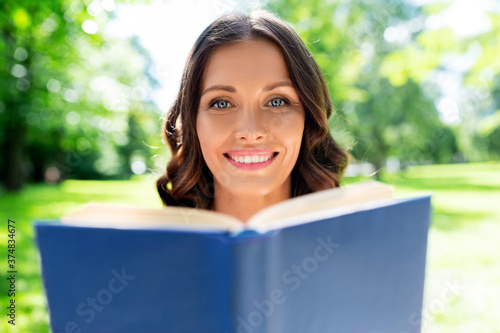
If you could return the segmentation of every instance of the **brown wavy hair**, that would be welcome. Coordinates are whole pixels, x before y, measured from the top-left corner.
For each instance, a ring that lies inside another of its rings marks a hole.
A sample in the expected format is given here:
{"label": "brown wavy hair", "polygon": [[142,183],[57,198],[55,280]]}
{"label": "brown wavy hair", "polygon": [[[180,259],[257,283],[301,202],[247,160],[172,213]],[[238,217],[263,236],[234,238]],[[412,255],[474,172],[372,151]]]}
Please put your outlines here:
{"label": "brown wavy hair", "polygon": [[170,206],[183,206],[210,209],[214,199],[213,176],[203,158],[196,129],[196,121],[205,69],[211,55],[217,47],[240,41],[264,38],[276,44],[281,50],[284,56],[291,80],[305,109],[305,126],[298,159],[292,171],[290,198],[309,193],[339,186],[341,177],[348,162],[348,155],[334,140],[329,132],[328,119],[332,113],[332,103],[321,70],[296,32],[284,22],[268,12],[258,11],[248,15],[237,13],[226,14],[215,21],[202,32],[191,51],[184,69],[179,93],[164,122],[162,132],[171,151],[172,157],[166,168],[166,173],[157,180],[157,190],[164,204]]}

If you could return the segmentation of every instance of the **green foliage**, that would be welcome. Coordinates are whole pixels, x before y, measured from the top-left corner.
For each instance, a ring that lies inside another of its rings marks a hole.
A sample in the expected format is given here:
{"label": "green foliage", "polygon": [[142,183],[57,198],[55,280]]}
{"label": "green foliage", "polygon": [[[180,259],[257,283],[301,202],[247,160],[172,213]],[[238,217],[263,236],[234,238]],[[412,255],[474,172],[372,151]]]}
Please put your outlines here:
{"label": "green foliage", "polygon": [[[498,59],[499,14],[489,13],[493,28],[477,38],[458,36],[451,28],[427,29],[425,25],[429,16],[441,14],[451,6],[453,2],[434,2],[422,7],[414,7],[410,2],[386,0],[372,1],[322,1],[274,0],[269,2],[269,8],[291,24],[305,41],[324,72],[330,92],[337,107],[337,115],[330,121],[334,135],[344,146],[351,147],[355,160],[368,161],[381,168],[389,156],[397,156],[403,166],[424,163],[447,163],[459,160],[486,160],[500,157],[495,143],[497,123],[488,115],[500,108],[500,104],[491,105],[491,100],[495,98],[493,79],[500,71]],[[461,89],[465,92],[456,103],[462,123],[453,126],[442,122],[436,106],[442,95],[442,87],[435,84],[431,79],[440,73],[448,73],[449,58],[464,56],[476,50],[479,44],[482,52],[470,70],[465,73]],[[485,127],[492,133],[485,136]]]}
{"label": "green foliage", "polygon": [[351,132],[358,141],[354,146],[352,152],[354,156],[369,156],[368,160],[374,162],[379,169],[388,156],[396,156],[403,162],[403,166],[431,162],[446,163],[453,159],[453,155],[457,150],[453,133],[445,126],[441,124],[432,102],[422,96],[422,91],[412,80],[401,86],[393,86],[388,81],[381,79],[371,90],[377,90],[376,95],[370,95],[364,103],[359,103],[349,120],[349,124],[352,128]]}
{"label": "green foliage", "polygon": [[81,178],[126,177],[131,175],[130,165],[133,157],[140,156],[152,168],[149,158],[153,153],[149,146],[159,146],[159,123],[156,106],[149,101],[147,93],[156,83],[145,74],[150,64],[148,57],[137,42],[114,39],[101,33],[110,15],[102,8],[88,10],[88,4],[77,1],[57,0],[36,2],[27,0],[7,3],[2,11],[0,49],[0,127],[7,130],[0,134],[0,177],[8,189],[20,188],[25,180],[42,180],[47,169],[57,170],[65,178]]}

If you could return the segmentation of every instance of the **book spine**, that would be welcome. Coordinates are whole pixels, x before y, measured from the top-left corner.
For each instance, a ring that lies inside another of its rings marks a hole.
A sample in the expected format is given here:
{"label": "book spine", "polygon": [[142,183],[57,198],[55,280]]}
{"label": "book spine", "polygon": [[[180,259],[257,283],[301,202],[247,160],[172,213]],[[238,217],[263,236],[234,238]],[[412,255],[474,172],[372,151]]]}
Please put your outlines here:
{"label": "book spine", "polygon": [[255,333],[280,332],[278,325],[280,321],[277,315],[275,298],[279,297],[273,287],[275,278],[279,260],[279,232],[272,232],[264,234],[251,234],[233,239],[231,260],[232,264],[232,299],[231,303],[233,328],[232,333]]}

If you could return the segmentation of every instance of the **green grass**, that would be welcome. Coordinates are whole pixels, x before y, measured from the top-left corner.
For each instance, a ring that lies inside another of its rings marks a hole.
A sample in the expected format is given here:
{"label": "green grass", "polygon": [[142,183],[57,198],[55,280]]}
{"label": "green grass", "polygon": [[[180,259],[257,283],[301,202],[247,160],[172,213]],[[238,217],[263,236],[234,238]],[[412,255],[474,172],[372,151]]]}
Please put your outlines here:
{"label": "green grass", "polygon": [[[386,175],[381,179],[395,186],[397,195],[405,195],[421,191],[432,191],[434,212],[429,237],[426,288],[424,306],[424,332],[453,332],[496,333],[500,332],[500,323],[497,316],[500,312],[500,229],[500,163],[491,163],[424,166],[417,167],[396,175]],[[454,283],[461,287],[456,290],[448,286]]]}
{"label": "green grass", "polygon": [[[471,332],[478,333],[500,333],[500,324],[496,317],[500,311],[500,203],[500,163],[444,165],[414,167],[398,174],[384,174],[380,179],[395,186],[397,196],[405,196],[424,191],[432,191],[434,212],[429,238],[428,260],[423,324],[425,333]],[[156,194],[153,177],[146,177],[128,181],[83,181],[69,180],[59,185],[31,185],[18,194],[1,194],[0,205],[2,224],[0,231],[0,253],[7,253],[6,219],[16,220],[16,264],[18,271],[16,286],[17,315],[15,328],[7,324],[5,303],[9,300],[4,291],[9,288],[3,274],[6,270],[6,259],[0,262],[1,275],[0,286],[0,332],[49,332],[45,298],[40,280],[39,261],[33,237],[32,221],[37,218],[56,218],[75,209],[83,203],[90,201],[125,203],[151,207],[160,207],[161,203]]]}

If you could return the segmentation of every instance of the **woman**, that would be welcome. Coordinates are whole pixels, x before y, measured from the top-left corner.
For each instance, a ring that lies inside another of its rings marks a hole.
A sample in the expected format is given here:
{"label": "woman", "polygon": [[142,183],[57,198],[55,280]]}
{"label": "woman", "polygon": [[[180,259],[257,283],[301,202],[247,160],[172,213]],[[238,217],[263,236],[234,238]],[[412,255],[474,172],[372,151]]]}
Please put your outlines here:
{"label": "woman", "polygon": [[336,143],[329,132],[328,118],[333,111],[327,88],[320,69],[299,37],[288,25],[269,13],[258,11],[248,16],[234,13],[223,16],[205,29],[196,42],[187,60],[178,96],[170,110],[162,131],[173,154],[165,173],[157,182],[158,191],[164,205],[197,207],[226,213],[244,221],[263,208],[292,197],[339,186],[341,176],[347,164],[347,155]]}

